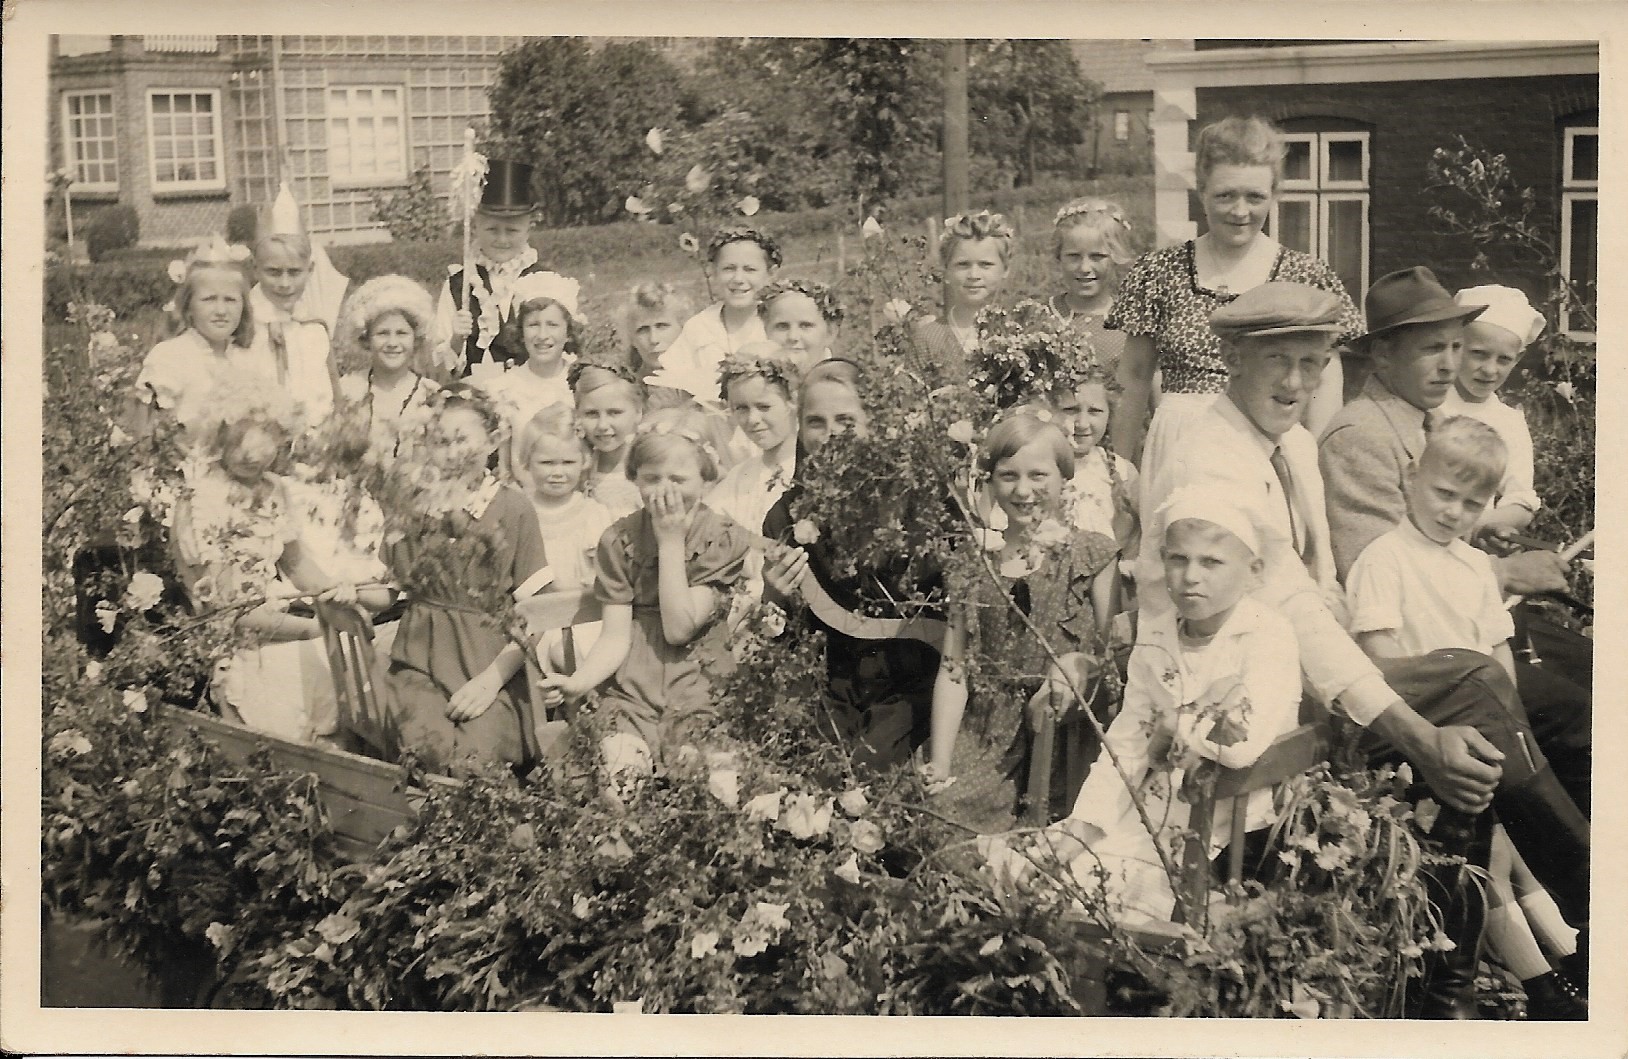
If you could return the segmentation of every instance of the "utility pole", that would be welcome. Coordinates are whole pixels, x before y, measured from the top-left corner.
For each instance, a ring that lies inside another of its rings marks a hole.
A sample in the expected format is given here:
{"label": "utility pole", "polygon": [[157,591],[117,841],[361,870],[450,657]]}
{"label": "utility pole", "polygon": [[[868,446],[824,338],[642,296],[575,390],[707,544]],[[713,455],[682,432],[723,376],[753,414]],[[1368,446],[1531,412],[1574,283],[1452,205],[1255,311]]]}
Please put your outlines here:
{"label": "utility pole", "polygon": [[968,161],[968,50],[964,38],[945,42],[943,72],[943,125],[942,148],[943,174],[943,216],[948,217],[965,211],[969,206]]}

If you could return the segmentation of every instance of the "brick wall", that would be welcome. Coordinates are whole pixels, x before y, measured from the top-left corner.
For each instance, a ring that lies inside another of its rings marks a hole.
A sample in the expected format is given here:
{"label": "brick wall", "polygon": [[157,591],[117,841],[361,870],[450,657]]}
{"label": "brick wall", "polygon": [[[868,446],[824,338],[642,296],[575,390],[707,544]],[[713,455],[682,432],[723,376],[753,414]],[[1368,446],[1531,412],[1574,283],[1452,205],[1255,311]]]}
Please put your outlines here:
{"label": "brick wall", "polygon": [[[1438,81],[1295,86],[1260,86],[1198,89],[1194,133],[1206,123],[1231,114],[1260,114],[1294,128],[1315,125],[1317,119],[1333,119],[1370,129],[1372,154],[1370,228],[1372,277],[1421,263],[1430,265],[1449,288],[1495,281],[1521,287],[1534,295],[1541,289],[1541,270],[1507,255],[1492,258],[1495,275],[1471,270],[1476,248],[1443,233],[1427,212],[1432,204],[1452,205],[1450,197],[1427,190],[1427,165],[1436,147],[1454,148],[1458,134],[1475,146],[1507,155],[1515,183],[1533,189],[1536,197],[1533,219],[1552,232],[1558,250],[1561,129],[1581,112],[1598,108],[1598,80],[1587,75]],[[1194,198],[1193,216],[1202,226],[1202,215]]]}

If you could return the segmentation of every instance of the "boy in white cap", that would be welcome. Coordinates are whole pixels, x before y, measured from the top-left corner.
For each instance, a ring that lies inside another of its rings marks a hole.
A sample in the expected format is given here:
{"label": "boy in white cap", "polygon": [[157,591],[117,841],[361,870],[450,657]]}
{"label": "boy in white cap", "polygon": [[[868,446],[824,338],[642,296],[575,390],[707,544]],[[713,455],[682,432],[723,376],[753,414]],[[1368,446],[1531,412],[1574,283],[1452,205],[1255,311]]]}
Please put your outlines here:
{"label": "boy in white cap", "polygon": [[1497,490],[1495,503],[1482,518],[1477,532],[1503,537],[1522,532],[1531,521],[1542,503],[1534,487],[1533,444],[1523,412],[1504,403],[1496,396],[1527,348],[1541,336],[1546,321],[1522,292],[1509,286],[1485,285],[1459,290],[1453,301],[1462,306],[1486,305],[1485,312],[1465,326],[1463,353],[1455,384],[1438,411],[1445,416],[1469,416],[1494,428],[1508,447],[1508,464]]}
{"label": "boy in white cap", "polygon": [[[1217,767],[1238,768],[1252,764],[1273,741],[1296,726],[1302,689],[1296,635],[1286,618],[1251,594],[1260,583],[1262,536],[1251,514],[1225,492],[1198,484],[1175,492],[1161,511],[1163,581],[1174,605],[1145,619],[1129,662],[1123,708],[1105,733],[1104,750],[1084,782],[1070,816],[1053,829],[1056,851],[1090,889],[1101,867],[1110,896],[1126,920],[1170,918],[1175,894],[1153,844],[1157,840],[1172,865],[1180,865],[1190,811],[1188,790],[1196,777]],[[1246,830],[1256,833],[1275,820],[1271,790],[1251,794],[1246,811]],[[1216,804],[1208,856],[1217,857],[1231,831],[1231,804]],[[1158,836],[1151,835],[1132,803],[1131,787],[1137,788]]]}

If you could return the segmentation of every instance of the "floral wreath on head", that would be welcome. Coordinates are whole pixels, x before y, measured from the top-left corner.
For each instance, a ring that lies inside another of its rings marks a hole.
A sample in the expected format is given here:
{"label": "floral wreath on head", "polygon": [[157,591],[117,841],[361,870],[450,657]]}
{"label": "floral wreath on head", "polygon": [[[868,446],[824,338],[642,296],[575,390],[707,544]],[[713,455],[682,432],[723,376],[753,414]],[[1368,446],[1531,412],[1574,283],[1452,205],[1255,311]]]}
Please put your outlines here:
{"label": "floral wreath on head", "polygon": [[813,301],[822,318],[831,323],[840,325],[844,315],[840,303],[832,289],[826,284],[812,280],[794,278],[775,281],[761,288],[758,294],[759,311],[765,313],[774,300],[787,293],[800,293]]}
{"label": "floral wreath on head", "polygon": [[715,260],[718,254],[724,247],[733,242],[748,241],[757,244],[764,252],[772,268],[778,268],[783,262],[783,254],[777,242],[767,234],[753,227],[745,225],[732,225],[719,228],[713,235],[706,246],[706,259],[710,262]]}
{"label": "floral wreath on head", "polygon": [[717,449],[702,432],[687,424],[677,417],[656,416],[643,419],[635,430],[635,439],[645,436],[671,436],[681,438],[693,444],[710,459],[714,466],[719,468],[723,466]]}
{"label": "floral wreath on head", "polygon": [[976,318],[978,341],[968,379],[974,390],[1004,409],[1036,397],[1049,400],[1074,389],[1096,373],[1104,374],[1089,339],[1077,329],[1059,323],[1046,304],[1026,298],[1010,309],[987,305]]}
{"label": "floral wreath on head", "polygon": [[760,376],[772,382],[779,382],[794,401],[801,381],[801,374],[796,364],[786,356],[761,356],[734,350],[727,355],[720,364],[718,374],[720,396],[727,405],[728,399],[728,388],[735,380],[753,376]]}
{"label": "floral wreath on head", "polygon": [[635,366],[626,354],[600,345],[596,345],[582,351],[567,369],[567,384],[574,395],[585,372],[592,368],[610,373],[626,381],[642,392],[644,385]]}
{"label": "floral wreath on head", "polygon": [[974,213],[959,213],[944,220],[941,241],[950,239],[975,240],[989,238],[1010,241],[1016,233],[1002,215],[985,209]]}
{"label": "floral wreath on head", "polygon": [[1054,218],[1054,226],[1058,225],[1070,218],[1097,215],[1104,215],[1111,221],[1117,223],[1128,235],[1133,229],[1120,206],[1107,200],[1087,198],[1068,203],[1059,209]]}

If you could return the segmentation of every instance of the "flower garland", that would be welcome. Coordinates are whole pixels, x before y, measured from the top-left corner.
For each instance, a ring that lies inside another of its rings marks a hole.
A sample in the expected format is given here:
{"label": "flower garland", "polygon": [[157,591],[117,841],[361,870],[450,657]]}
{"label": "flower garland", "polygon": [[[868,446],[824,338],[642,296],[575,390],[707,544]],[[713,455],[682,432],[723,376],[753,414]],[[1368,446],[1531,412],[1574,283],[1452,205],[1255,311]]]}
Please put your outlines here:
{"label": "flower garland", "polygon": [[722,399],[727,403],[729,386],[738,379],[753,376],[759,376],[782,387],[793,400],[801,383],[801,373],[793,360],[783,356],[761,356],[732,350],[721,362],[718,370],[719,390]]}
{"label": "flower garland", "polygon": [[755,243],[763,250],[771,268],[779,268],[783,262],[783,253],[777,242],[770,236],[756,228],[746,225],[729,225],[717,229],[706,246],[706,259],[712,262],[726,245],[734,242],[747,241]]}
{"label": "flower garland", "polygon": [[840,324],[844,317],[843,309],[835,294],[829,286],[821,282],[796,278],[775,281],[761,288],[758,294],[759,311],[766,311],[775,300],[788,293],[799,293],[813,301],[822,318],[833,326]]}
{"label": "flower garland", "polygon": [[976,318],[978,341],[973,353],[969,381],[974,390],[1004,410],[1027,400],[1054,401],[1059,395],[1074,390],[1089,377],[1101,377],[1101,368],[1089,339],[1077,330],[1058,323],[1048,305],[1026,298],[1010,309],[987,305]]}

